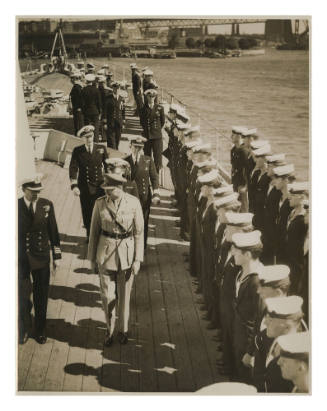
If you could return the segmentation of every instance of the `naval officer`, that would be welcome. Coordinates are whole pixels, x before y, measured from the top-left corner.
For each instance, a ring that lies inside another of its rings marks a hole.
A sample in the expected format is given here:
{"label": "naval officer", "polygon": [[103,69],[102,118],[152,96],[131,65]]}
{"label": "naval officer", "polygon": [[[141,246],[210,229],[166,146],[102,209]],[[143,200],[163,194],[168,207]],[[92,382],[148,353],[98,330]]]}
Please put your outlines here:
{"label": "naval officer", "polygon": [[126,161],[130,164],[131,172],[131,180],[136,182],[140,201],[142,208],[144,220],[144,246],[146,249],[148,230],[148,226],[151,203],[155,205],[160,204],[159,177],[153,160],[150,156],[144,155],[142,150],[146,139],[140,136],[136,136],[131,139],[131,155],[126,158]]}
{"label": "naval officer", "polygon": [[30,275],[32,275],[33,291],[33,301],[35,316],[35,339],[40,344],[44,344],[47,340],[45,328],[46,328],[46,319],[50,273],[50,249],[52,253],[54,269],[58,266],[61,255],[59,234],[56,221],[53,203],[46,199],[38,196],[43,187],[40,180],[37,175],[34,179],[29,179],[23,183],[22,188],[24,196],[18,199],[18,284],[19,342],[23,344],[27,341],[29,329],[31,325],[31,314],[32,304],[30,301]]}
{"label": "naval officer", "polygon": [[81,82],[81,73],[77,72],[71,73],[71,81],[73,85],[70,94],[70,102],[72,110],[74,126],[75,133],[76,137],[78,132],[84,125],[83,112],[83,101],[82,92],[83,86]]}
{"label": "naval officer", "polygon": [[123,191],[123,185],[127,180],[119,173],[114,170],[104,175],[105,180],[102,186],[106,194],[95,202],[92,218],[88,251],[88,258],[91,262],[92,269],[94,270],[96,262],[99,268],[100,284],[100,292],[106,321],[107,329],[104,345],[109,346],[113,343],[113,337],[117,314],[118,320],[118,336],[120,344],[127,344],[128,338],[129,302],[134,276],[138,274],[144,254],[144,244],[143,235],[144,223],[142,210],[139,200],[135,197]]}
{"label": "naval officer", "polygon": [[101,96],[99,89],[94,85],[96,78],[94,74],[87,74],[85,77],[86,82],[86,86],[82,89],[83,106],[84,124],[89,125],[93,125],[95,129],[94,132],[94,141],[98,143],[99,133],[99,119],[100,121],[102,107]]}
{"label": "naval officer", "polygon": [[90,227],[92,212],[95,200],[99,197],[103,195],[103,191],[100,186],[103,181],[103,169],[107,171],[107,164],[108,154],[106,148],[100,145],[94,143],[94,127],[90,125],[89,126],[85,126],[79,131],[78,136],[84,139],[84,144],[76,147],[73,150],[69,170],[69,175],[71,182],[71,188],[73,191],[74,195],[79,196],[81,205],[83,222],[87,232],[87,240],[89,236]]}
{"label": "naval officer", "polygon": [[112,90],[112,94],[108,95],[105,106],[106,117],[104,120],[107,126],[107,146],[116,149],[118,149],[122,131],[124,120],[125,122],[125,110],[124,101],[123,97],[119,93],[119,83],[114,81],[111,85]]}
{"label": "naval officer", "polygon": [[162,153],[163,149],[162,130],[164,126],[165,122],[165,116],[163,107],[155,102],[155,99],[157,95],[157,91],[153,89],[148,89],[145,93],[146,102],[142,108],[141,111],[140,119],[146,141],[144,145],[144,154],[150,157],[153,152],[154,162],[158,173],[162,166]]}

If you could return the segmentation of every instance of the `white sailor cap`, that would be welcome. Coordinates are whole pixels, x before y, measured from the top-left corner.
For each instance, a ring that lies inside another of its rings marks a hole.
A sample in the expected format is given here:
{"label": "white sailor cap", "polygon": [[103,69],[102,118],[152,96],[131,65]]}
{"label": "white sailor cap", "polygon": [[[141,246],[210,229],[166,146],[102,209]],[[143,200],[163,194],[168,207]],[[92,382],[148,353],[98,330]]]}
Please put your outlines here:
{"label": "white sailor cap", "polygon": [[146,71],[145,69],[143,74],[146,75],[153,75],[153,71],[152,70],[147,68]]}
{"label": "white sailor cap", "polygon": [[102,64],[102,69],[108,69],[109,67],[109,65],[108,64],[104,64],[103,66]]}
{"label": "white sailor cap", "polygon": [[105,75],[105,70],[104,69],[100,69],[97,73],[97,76],[100,76]]}
{"label": "white sailor cap", "polygon": [[289,283],[289,278],[290,270],[289,266],[276,264],[277,265],[273,265],[263,266],[261,271],[257,274],[260,281],[261,285],[266,286],[277,287],[284,283]]}
{"label": "white sailor cap", "polygon": [[189,121],[190,120],[190,116],[186,113],[184,108],[180,107],[177,112],[177,114],[178,118],[179,118],[185,123]]}
{"label": "white sailor cap", "polygon": [[187,130],[189,127],[190,126],[182,122],[178,121],[176,123],[176,127],[180,130]]}
{"label": "white sailor cap", "polygon": [[265,303],[267,308],[267,311],[270,317],[284,319],[297,319],[302,318],[303,314],[302,310],[303,300],[300,296],[293,295],[291,296],[286,296],[270,298],[265,299]]}
{"label": "white sailor cap", "polygon": [[232,183],[231,185],[222,186],[218,188],[213,190],[213,195],[215,196],[219,196],[219,197],[224,195],[231,194],[234,192]]}
{"label": "white sailor cap", "polygon": [[206,143],[198,145],[192,148],[193,152],[194,153],[211,153],[211,144],[209,143]]}
{"label": "white sailor cap", "polygon": [[117,167],[123,167],[125,168],[130,166],[130,164],[125,160],[121,158],[116,157],[118,158],[111,157],[106,160],[106,164],[108,164],[108,166]]}
{"label": "white sailor cap", "polygon": [[35,175],[34,173],[31,177],[25,178],[21,181],[20,180],[20,185],[21,185],[23,189],[28,189],[32,191],[39,191],[43,189],[43,186],[41,181],[43,177],[43,174],[41,173],[36,173]]}
{"label": "white sailor cap", "polygon": [[284,357],[291,358],[308,362],[310,349],[310,335],[309,331],[304,331],[306,332],[301,332],[288,334],[280,336],[276,340],[280,348],[280,356]]}
{"label": "white sailor cap", "polygon": [[258,229],[254,231],[246,233],[237,233],[233,234],[232,238],[232,242],[234,246],[240,249],[245,249],[262,247],[261,237],[261,233]]}
{"label": "white sailor cap", "polygon": [[144,143],[148,140],[145,137],[137,135],[134,135],[129,137],[129,141],[130,141],[132,145],[142,147],[144,146]]}
{"label": "white sailor cap", "polygon": [[81,78],[81,74],[80,71],[73,71],[70,75],[71,78]]}
{"label": "white sailor cap", "polygon": [[194,133],[199,133],[200,131],[200,126],[198,125],[196,126],[192,126],[187,129],[189,130],[186,130],[184,134],[186,137]]}
{"label": "white sailor cap", "polygon": [[91,125],[86,125],[79,130],[77,134],[77,137],[86,137],[90,135],[94,135],[94,133],[95,127]]}
{"label": "white sailor cap", "polygon": [[149,95],[153,97],[157,96],[158,93],[157,92],[155,89],[149,89],[144,92],[144,93],[146,96]]}
{"label": "white sailor cap", "polygon": [[188,149],[192,149],[192,151],[194,147],[198,145],[201,145],[202,143],[202,139],[198,138],[198,139],[185,142],[185,144],[184,144]]}
{"label": "white sailor cap", "polygon": [[203,387],[196,392],[197,394],[206,395],[253,395],[257,393],[256,387],[244,383],[234,382],[222,382],[218,383],[215,383],[205,387]]}
{"label": "white sailor cap", "polygon": [[88,82],[94,82],[96,77],[95,76],[94,74],[87,74],[85,77],[85,81]]}
{"label": "white sailor cap", "polygon": [[288,184],[288,191],[292,194],[308,194],[310,189],[310,187],[309,182],[295,182],[291,184]]}
{"label": "white sailor cap", "polygon": [[261,157],[266,156],[271,154],[271,148],[270,144],[265,145],[253,151],[253,154],[257,157]]}
{"label": "white sailor cap", "polygon": [[219,176],[219,173],[217,169],[212,169],[210,172],[206,173],[203,175],[198,177],[197,180],[199,183],[204,184],[209,184],[217,180]]}
{"label": "white sailor cap", "polygon": [[212,160],[206,160],[202,162],[194,162],[194,163],[197,167],[201,169],[206,168],[215,168],[217,167],[217,163],[215,159],[210,159]]}
{"label": "white sailor cap", "polygon": [[267,140],[255,140],[251,142],[251,148],[255,150],[260,148],[269,144],[269,141]]}
{"label": "white sailor cap", "polygon": [[257,133],[257,129],[255,128],[251,129],[247,129],[243,130],[242,131],[241,133],[243,137],[249,137],[255,135]]}
{"label": "white sailor cap", "polygon": [[291,175],[294,173],[295,169],[293,164],[285,164],[287,165],[277,167],[273,169],[274,174],[278,177],[282,177]]}
{"label": "white sailor cap", "polygon": [[105,83],[106,81],[106,77],[104,75],[100,75],[99,77],[98,75],[98,82],[101,83]]}
{"label": "white sailor cap", "polygon": [[231,194],[217,198],[214,202],[214,204],[217,208],[230,206],[231,205],[237,202],[239,195],[238,193],[233,192]]}
{"label": "white sailor cap", "polygon": [[230,212],[226,212],[225,215],[227,221],[227,225],[243,227],[244,226],[252,225],[252,221],[254,214],[250,213],[242,213]]}
{"label": "white sailor cap", "polygon": [[86,68],[92,68],[90,69],[95,68],[95,65],[92,63],[88,62],[86,66],[88,67]]}
{"label": "white sailor cap", "polygon": [[246,130],[248,129],[244,126],[232,126],[232,132],[237,134],[241,134]]}
{"label": "white sailor cap", "polygon": [[266,157],[267,162],[270,163],[280,163],[285,161],[285,154],[283,153],[279,153],[281,154],[276,154],[269,156]]}
{"label": "white sailor cap", "polygon": [[131,63],[130,65],[131,69],[133,69],[137,68],[137,64],[135,63]]}
{"label": "white sailor cap", "polygon": [[171,105],[170,103],[169,111],[174,112],[176,112],[177,113],[179,109],[179,106],[177,104],[173,103]]}

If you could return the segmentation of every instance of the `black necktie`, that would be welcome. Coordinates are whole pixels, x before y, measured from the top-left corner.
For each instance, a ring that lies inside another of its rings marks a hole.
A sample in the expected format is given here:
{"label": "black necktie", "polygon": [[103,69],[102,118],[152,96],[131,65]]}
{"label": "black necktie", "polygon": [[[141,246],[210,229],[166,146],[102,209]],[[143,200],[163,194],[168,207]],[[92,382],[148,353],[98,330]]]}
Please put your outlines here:
{"label": "black necktie", "polygon": [[33,220],[34,216],[34,213],[33,204],[34,203],[30,202],[29,209],[30,214]]}

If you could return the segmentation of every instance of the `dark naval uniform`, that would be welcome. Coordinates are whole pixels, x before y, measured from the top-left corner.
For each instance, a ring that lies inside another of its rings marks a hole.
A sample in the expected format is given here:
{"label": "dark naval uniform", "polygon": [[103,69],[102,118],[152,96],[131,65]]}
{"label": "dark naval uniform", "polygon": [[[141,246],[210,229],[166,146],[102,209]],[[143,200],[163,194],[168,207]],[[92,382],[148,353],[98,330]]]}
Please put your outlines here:
{"label": "dark naval uniform", "polygon": [[73,115],[74,127],[75,131],[75,135],[77,135],[78,131],[84,126],[83,111],[82,85],[78,83],[75,83],[72,88],[70,94],[70,99],[72,107]]}
{"label": "dark naval uniform", "polygon": [[253,223],[254,227],[263,232],[264,220],[264,208],[266,200],[268,188],[269,188],[269,184],[271,180],[267,173],[263,173],[263,174],[258,176],[256,187],[254,194],[254,202],[253,209],[254,214]]}
{"label": "dark naval uniform", "polygon": [[96,86],[92,85],[88,85],[82,89],[83,106],[84,122],[86,126],[90,124],[95,127],[94,134],[94,141],[98,143],[99,135],[99,117],[101,113],[102,104],[101,99],[100,91]]}
{"label": "dark naval uniform", "polygon": [[152,158],[141,154],[136,165],[134,161],[132,155],[126,158],[129,163],[131,167],[131,180],[135,180],[137,187],[140,201],[142,208],[144,220],[144,241],[146,246],[148,231],[148,225],[151,203],[152,197],[151,186],[153,190],[158,190],[159,186],[159,178]]}
{"label": "dark naval uniform", "polygon": [[235,192],[238,192],[239,187],[246,186],[247,181],[246,176],[246,168],[247,158],[246,153],[243,147],[238,147],[234,146],[231,151],[231,160],[232,172],[231,170],[233,188]]}
{"label": "dark naval uniform", "polygon": [[106,99],[106,108],[107,130],[107,146],[118,150],[123,125],[123,121],[125,118],[125,112],[124,101],[121,95],[117,96],[111,95]]}
{"label": "dark naval uniform", "polygon": [[90,227],[93,208],[96,199],[105,194],[104,193],[100,186],[103,181],[103,171],[102,166],[106,172],[107,168],[106,160],[108,157],[107,149],[100,145],[93,144],[92,154],[88,152],[86,146],[82,145],[74,148],[69,168],[69,174],[72,184],[71,188],[78,187],[80,191],[80,198],[83,220],[84,225],[87,231],[87,235],[89,238]]}
{"label": "dark naval uniform", "polygon": [[132,74],[132,86],[133,94],[137,109],[138,115],[142,106],[142,82],[140,74],[136,71],[135,70]]}
{"label": "dark naval uniform", "polygon": [[45,330],[49,283],[50,277],[50,249],[54,260],[61,258],[60,241],[53,204],[52,202],[44,198],[39,198],[36,203],[35,212],[28,208],[23,197],[18,200],[18,294],[19,316],[19,330],[20,334],[26,332],[31,324],[31,311],[32,305],[30,301],[30,274],[32,274],[33,284],[33,299],[35,314],[35,329],[36,335],[43,335]]}
{"label": "dark naval uniform", "polygon": [[275,261],[277,245],[277,221],[279,210],[279,204],[282,194],[280,190],[278,190],[274,187],[269,191],[268,187],[268,193],[264,209],[263,232],[263,250],[262,254],[261,259],[263,263],[269,265],[274,263]]}
{"label": "dark naval uniform", "polygon": [[144,131],[144,137],[148,140],[144,145],[144,153],[149,156],[153,153],[154,162],[158,173],[162,165],[162,154],[163,148],[162,133],[162,129],[165,123],[165,116],[163,107],[160,105],[155,103],[152,109],[146,103],[142,108],[140,118],[141,124]]}
{"label": "dark naval uniform", "polygon": [[287,198],[282,202],[282,198],[279,205],[277,221],[277,243],[278,245],[276,253],[276,259],[278,264],[288,264],[288,259],[286,251],[287,227],[288,218],[292,210],[288,198]]}
{"label": "dark naval uniform", "polygon": [[253,213],[254,212],[255,202],[255,196],[258,179],[260,174],[260,170],[259,169],[255,169],[251,172],[250,177],[248,183],[248,197],[249,207],[249,211]]}

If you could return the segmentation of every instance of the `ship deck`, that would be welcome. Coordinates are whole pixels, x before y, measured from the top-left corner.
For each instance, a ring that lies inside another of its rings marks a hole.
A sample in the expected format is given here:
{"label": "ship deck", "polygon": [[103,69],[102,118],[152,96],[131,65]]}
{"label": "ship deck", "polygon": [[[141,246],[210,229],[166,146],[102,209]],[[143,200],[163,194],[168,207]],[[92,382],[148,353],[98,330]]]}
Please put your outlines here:
{"label": "ship deck", "polygon": [[[161,204],[151,208],[148,244],[144,262],[134,283],[131,297],[130,338],[127,345],[120,345],[116,339],[110,348],[104,347],[105,323],[99,291],[99,277],[90,270],[89,263],[86,259],[87,248],[79,201],[71,192],[67,170],[52,162],[38,161],[36,170],[44,174],[44,189],[41,195],[53,201],[60,233],[62,249],[61,267],[51,276],[47,320],[47,343],[39,346],[32,337],[18,348],[18,368],[17,383],[19,392],[193,392],[201,387],[227,379],[218,373],[216,366],[217,350],[217,331],[208,329],[204,311],[200,311],[199,296],[195,293],[196,285],[188,270],[187,256],[190,244],[181,240],[176,222],[179,218],[172,204],[169,190],[162,189]],[[129,108],[127,120],[127,130],[131,133],[139,133],[139,127]]]}

